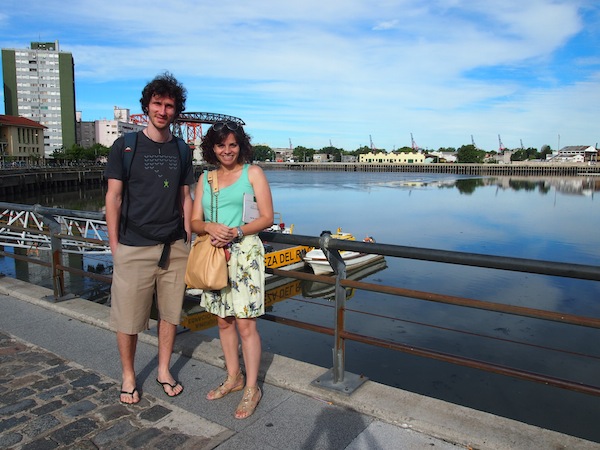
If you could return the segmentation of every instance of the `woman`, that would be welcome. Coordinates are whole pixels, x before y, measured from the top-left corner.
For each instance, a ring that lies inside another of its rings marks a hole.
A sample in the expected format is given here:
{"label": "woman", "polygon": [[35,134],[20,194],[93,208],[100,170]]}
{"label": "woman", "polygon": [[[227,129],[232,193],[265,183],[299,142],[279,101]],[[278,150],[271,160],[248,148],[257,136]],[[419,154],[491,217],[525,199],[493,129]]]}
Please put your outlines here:
{"label": "woman", "polygon": [[[228,264],[229,285],[220,291],[206,291],[202,293],[201,305],[208,311],[217,316],[220,340],[226,362],[227,378],[220,386],[207,393],[207,400],[219,399],[230,393],[244,389],[243,397],[235,412],[235,418],[243,419],[252,415],[262,395],[257,383],[261,352],[261,343],[255,319],[264,313],[264,247],[257,233],[273,225],[273,209],[271,191],[265,175],[261,168],[252,164],[252,148],[249,137],[237,122],[216,122],[208,131],[201,144],[204,160],[217,166],[216,175],[218,191],[212,194],[207,171],[201,175],[196,188],[192,217],[192,230],[198,234],[209,234],[213,245],[217,247],[226,247],[230,256]],[[256,200],[259,215],[246,223],[243,220],[243,208],[244,194],[248,194]],[[238,347],[239,337],[241,339],[246,378],[245,382],[240,366]]]}

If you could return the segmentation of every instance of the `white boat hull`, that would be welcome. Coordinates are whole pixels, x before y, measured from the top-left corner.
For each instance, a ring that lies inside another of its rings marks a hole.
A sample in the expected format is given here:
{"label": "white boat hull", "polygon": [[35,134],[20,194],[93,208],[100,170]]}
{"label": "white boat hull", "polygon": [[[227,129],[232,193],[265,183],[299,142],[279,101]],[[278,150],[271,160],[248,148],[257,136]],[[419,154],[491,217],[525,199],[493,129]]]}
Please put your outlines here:
{"label": "white boat hull", "polygon": [[[329,274],[333,273],[333,269],[327,260],[322,250],[316,249],[307,253],[304,257],[304,262],[310,266],[314,274],[319,275]],[[382,259],[383,255],[361,253],[349,251],[342,251],[340,253],[347,269],[354,269],[364,265],[371,264],[377,259]]]}

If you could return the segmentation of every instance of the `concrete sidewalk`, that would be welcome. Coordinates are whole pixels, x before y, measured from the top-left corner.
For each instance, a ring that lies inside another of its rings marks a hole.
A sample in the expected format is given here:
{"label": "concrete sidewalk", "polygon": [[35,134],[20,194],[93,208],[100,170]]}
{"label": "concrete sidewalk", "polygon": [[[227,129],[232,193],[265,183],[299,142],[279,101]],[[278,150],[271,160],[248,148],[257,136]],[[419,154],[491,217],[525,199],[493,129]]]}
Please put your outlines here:
{"label": "concrete sidewalk", "polygon": [[168,448],[189,449],[453,449],[462,448],[517,449],[562,448],[599,449],[599,444],[414,394],[368,381],[350,396],[314,387],[311,382],[326,371],[322,368],[270,354],[264,354],[260,375],[263,398],[254,415],[245,420],[235,420],[233,412],[241,397],[240,391],[217,401],[205,401],[205,393],[221,382],[225,375],[219,342],[198,333],[185,332],[177,336],[176,351],[172,360],[174,374],[185,387],[184,394],[175,398],[168,398],[156,382],[156,337],[154,329],[140,335],[136,361],[138,387],[142,392],[142,401],[133,407],[119,404],[120,368],[114,333],[108,329],[108,307],[76,298],[53,304],[49,290],[10,278],[0,278],[0,368],[0,448],[45,449],[57,448],[100,449]]}

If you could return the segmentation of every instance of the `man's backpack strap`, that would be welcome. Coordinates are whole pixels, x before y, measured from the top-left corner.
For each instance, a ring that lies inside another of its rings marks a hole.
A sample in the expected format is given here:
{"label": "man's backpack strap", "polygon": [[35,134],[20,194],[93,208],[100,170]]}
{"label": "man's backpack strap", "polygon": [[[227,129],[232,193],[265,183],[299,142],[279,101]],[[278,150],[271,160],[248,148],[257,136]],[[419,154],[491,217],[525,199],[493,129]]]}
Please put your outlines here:
{"label": "man's backpack strap", "polygon": [[185,170],[189,157],[190,159],[191,151],[190,147],[181,137],[175,137],[178,147],[180,155],[181,168],[180,181],[180,185],[182,184],[185,178],[186,171]]}
{"label": "man's backpack strap", "polygon": [[125,133],[124,138],[123,163],[123,181],[128,180],[130,175],[132,160],[134,156],[136,150],[137,142],[137,132],[128,132],[130,133]]}

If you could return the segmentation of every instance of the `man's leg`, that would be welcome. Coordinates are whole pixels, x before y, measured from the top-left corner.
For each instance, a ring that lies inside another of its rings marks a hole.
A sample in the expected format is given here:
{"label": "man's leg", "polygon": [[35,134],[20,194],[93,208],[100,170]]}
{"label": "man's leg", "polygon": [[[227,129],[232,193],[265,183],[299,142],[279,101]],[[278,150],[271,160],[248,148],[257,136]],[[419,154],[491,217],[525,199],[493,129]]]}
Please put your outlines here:
{"label": "man's leg", "polygon": [[136,388],[136,378],[134,364],[138,335],[137,334],[131,335],[120,332],[117,332],[117,342],[122,368],[122,381],[120,401],[124,403],[136,403],[140,401],[139,393]]}
{"label": "man's leg", "polygon": [[158,372],[157,381],[162,384],[166,394],[170,396],[175,396],[179,394],[183,391],[183,387],[176,382],[170,371],[170,361],[173,350],[176,334],[176,330],[177,326],[163,320],[159,320],[158,327]]}
{"label": "man's leg", "polygon": [[179,240],[171,245],[169,266],[167,270],[160,269],[157,275],[156,284],[157,306],[159,314],[158,331],[158,366],[157,381],[162,385],[166,395],[175,396],[182,392],[183,388],[172,375],[170,371],[170,362],[175,340],[177,328],[181,318],[181,314],[186,285],[184,279],[189,249],[183,240]]}

